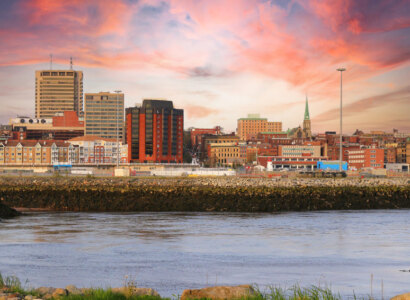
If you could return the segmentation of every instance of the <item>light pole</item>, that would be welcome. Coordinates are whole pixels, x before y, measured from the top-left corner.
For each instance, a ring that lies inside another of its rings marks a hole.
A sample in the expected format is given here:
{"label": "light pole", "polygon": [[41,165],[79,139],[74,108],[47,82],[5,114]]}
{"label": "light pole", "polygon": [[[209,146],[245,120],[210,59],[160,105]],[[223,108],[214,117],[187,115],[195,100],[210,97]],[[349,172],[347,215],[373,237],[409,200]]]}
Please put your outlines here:
{"label": "light pole", "polygon": [[340,144],[339,149],[340,147],[339,158],[339,171],[342,172],[343,155],[342,144],[342,77],[343,71],[347,71],[346,70],[345,68],[338,68],[337,71],[339,71],[341,76],[340,79]]}
{"label": "light pole", "polygon": [[121,91],[119,90],[115,90],[117,91],[113,91],[117,94],[117,101],[116,118],[116,134],[117,152],[117,169],[119,166],[119,158],[120,160],[119,151],[119,118],[118,114],[119,108],[119,93],[121,93]]}

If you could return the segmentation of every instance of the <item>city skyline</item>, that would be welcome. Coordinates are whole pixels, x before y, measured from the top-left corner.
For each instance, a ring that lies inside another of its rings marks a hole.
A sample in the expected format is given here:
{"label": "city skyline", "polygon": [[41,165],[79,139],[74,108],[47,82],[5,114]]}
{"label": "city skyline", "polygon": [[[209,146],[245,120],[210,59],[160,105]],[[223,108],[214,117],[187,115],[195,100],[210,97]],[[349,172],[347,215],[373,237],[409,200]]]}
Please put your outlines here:
{"label": "city skyline", "polygon": [[244,117],[249,113],[258,113],[272,121],[283,122],[283,129],[302,126],[305,98],[308,94],[313,133],[338,129],[339,95],[339,75],[335,68],[343,65],[347,70],[344,75],[344,132],[351,133],[357,128],[363,130],[392,130],[409,131],[410,89],[408,82],[410,72],[409,57],[410,39],[403,38],[410,35],[409,4],[404,1],[336,1],[332,5],[317,1],[179,1],[88,1],[86,5],[80,1],[60,2],[40,0],[36,1],[9,1],[0,3],[0,54],[1,102],[0,123],[4,124],[18,114],[34,116],[34,70],[49,69],[49,54],[53,52],[53,69],[68,69],[71,55],[74,60],[74,69],[84,73],[84,93],[94,93],[119,89],[125,93],[125,106],[129,107],[146,99],[160,98],[173,100],[176,106],[185,110],[185,127],[212,127],[219,124],[227,131],[235,131],[237,119]]}

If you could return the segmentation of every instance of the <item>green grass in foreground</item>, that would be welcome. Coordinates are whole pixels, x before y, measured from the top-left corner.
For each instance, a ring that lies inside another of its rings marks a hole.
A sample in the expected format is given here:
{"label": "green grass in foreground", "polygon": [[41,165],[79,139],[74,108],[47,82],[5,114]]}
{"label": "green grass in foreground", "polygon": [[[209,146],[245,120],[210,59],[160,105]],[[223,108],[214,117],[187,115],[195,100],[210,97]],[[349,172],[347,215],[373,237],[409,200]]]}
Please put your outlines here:
{"label": "green grass in foreground", "polygon": [[10,292],[14,292],[22,294],[26,294],[27,293],[22,286],[21,282],[20,281],[17,277],[13,276],[9,276],[3,277],[1,273],[0,274],[0,289],[7,287]]}
{"label": "green grass in foreground", "polygon": [[[256,292],[254,296],[243,298],[237,300],[341,300],[345,299],[364,300],[371,300],[371,297],[357,298],[354,294],[348,298],[339,296],[340,294],[332,292],[330,288],[326,287],[313,286],[309,287],[300,287],[299,285],[295,285],[289,288],[285,288],[274,286],[272,286],[262,292],[256,285],[254,288]],[[107,289],[98,288],[94,289],[88,289],[83,295],[77,295],[71,294],[67,296],[63,296],[58,299],[62,300],[170,300],[170,298],[165,298],[158,296],[144,296],[126,295],[114,292],[109,288]],[[10,276],[4,277],[0,272],[0,289],[5,288],[10,292],[17,293],[24,295],[32,295],[42,298],[35,290],[24,288],[18,278],[14,276]],[[179,296],[174,296],[173,299],[179,299]],[[200,300],[206,300],[204,298]]]}
{"label": "green grass in foreground", "polygon": [[[336,294],[331,291],[331,289],[314,286],[307,288],[302,288],[295,284],[293,287],[286,289],[279,287],[270,287],[267,292],[261,292],[257,290],[256,295],[248,297],[242,298],[239,300],[338,300],[347,299],[341,297],[340,294]],[[83,295],[71,295],[59,298],[63,300],[156,300],[171,299],[169,298],[164,298],[153,296],[127,296],[113,292],[109,289],[94,289]],[[370,297],[364,298],[357,298],[354,294],[348,299],[370,299]],[[206,300],[206,298],[202,298],[201,300]],[[180,298],[175,296],[175,299]]]}
{"label": "green grass in foreground", "polygon": [[155,300],[170,299],[168,298],[162,298],[158,296],[131,296],[133,295],[128,296],[119,293],[115,293],[110,289],[92,289],[83,295],[70,295],[62,297],[59,299],[68,300]]}

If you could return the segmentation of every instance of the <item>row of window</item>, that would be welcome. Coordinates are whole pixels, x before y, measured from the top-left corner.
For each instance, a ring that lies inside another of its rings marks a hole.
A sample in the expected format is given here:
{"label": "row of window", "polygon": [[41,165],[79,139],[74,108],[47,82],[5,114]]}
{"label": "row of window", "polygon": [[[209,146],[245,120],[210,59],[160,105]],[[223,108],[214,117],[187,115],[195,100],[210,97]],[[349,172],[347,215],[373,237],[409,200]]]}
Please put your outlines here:
{"label": "row of window", "polygon": [[46,72],[41,72],[41,76],[74,76],[74,72],[60,72],[44,71]]}
{"label": "row of window", "polygon": [[285,161],[283,162],[290,161],[319,161],[319,158],[272,158],[272,161]]}
{"label": "row of window", "polygon": [[[98,96],[86,95],[85,98],[87,100],[91,100],[90,103],[117,103],[117,96]],[[123,100],[122,96],[118,96],[118,102],[124,101]]]}

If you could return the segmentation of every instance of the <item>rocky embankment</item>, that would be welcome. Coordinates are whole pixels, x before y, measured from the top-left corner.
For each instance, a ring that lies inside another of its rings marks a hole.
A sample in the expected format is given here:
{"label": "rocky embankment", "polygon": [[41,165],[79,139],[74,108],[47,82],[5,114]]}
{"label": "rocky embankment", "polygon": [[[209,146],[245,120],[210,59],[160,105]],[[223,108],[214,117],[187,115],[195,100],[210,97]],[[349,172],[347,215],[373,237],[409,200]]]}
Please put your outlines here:
{"label": "rocky embankment", "polygon": [[16,177],[12,180],[0,176],[0,200],[11,207],[38,208],[62,211],[213,211],[258,212],[355,209],[377,209],[410,208],[410,187],[408,178],[358,179],[322,179],[306,178],[284,179],[230,177],[166,178],[82,178],[61,177],[51,178],[29,177]]}

